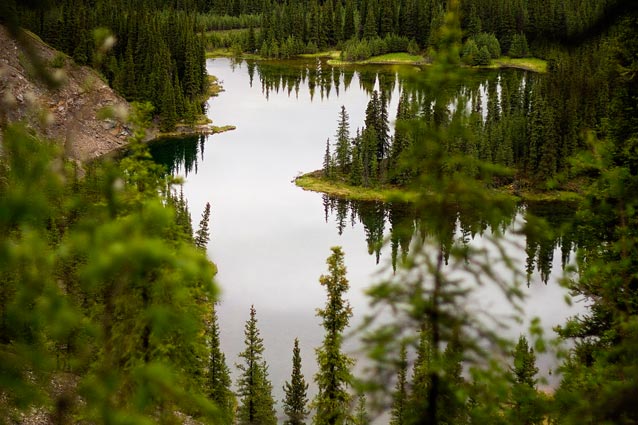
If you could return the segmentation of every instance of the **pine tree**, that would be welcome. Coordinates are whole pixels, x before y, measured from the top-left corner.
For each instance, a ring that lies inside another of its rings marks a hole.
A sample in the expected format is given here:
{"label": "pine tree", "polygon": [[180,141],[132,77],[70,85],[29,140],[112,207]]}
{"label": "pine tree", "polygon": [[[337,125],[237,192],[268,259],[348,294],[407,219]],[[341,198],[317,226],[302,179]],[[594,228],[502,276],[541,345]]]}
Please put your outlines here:
{"label": "pine tree", "polygon": [[349,408],[351,397],[347,390],[352,380],[350,369],[355,362],[341,351],[343,332],[348,325],[352,312],[349,302],[343,298],[349,288],[344,261],[344,253],[340,247],[332,247],[332,254],[327,260],[329,274],[320,276],[320,283],[327,289],[327,300],[325,308],[318,310],[317,315],[322,318],[325,334],[322,346],[316,350],[319,370],[315,376],[315,381],[318,387],[318,393],[313,402],[316,414],[312,422],[316,425],[344,425],[349,417]]}
{"label": "pine tree", "polygon": [[236,402],[235,396],[231,389],[231,384],[230,371],[226,363],[224,354],[221,349],[220,332],[216,310],[213,304],[211,311],[211,320],[208,329],[209,360],[208,364],[207,385],[209,399],[215,402],[220,411],[224,425],[234,423],[234,413]]}
{"label": "pine tree", "polygon": [[333,161],[332,156],[330,150],[330,141],[331,140],[327,139],[326,144],[326,148],[324,156],[323,165],[323,173],[324,177],[329,179],[333,178]]}
{"label": "pine tree", "polygon": [[336,136],[335,134],[336,142],[336,160],[337,166],[341,173],[345,174],[350,163],[350,147],[349,118],[345,106],[342,106],[339,116],[339,121]]}
{"label": "pine tree", "polygon": [[292,366],[291,381],[285,383],[283,388],[285,393],[285,398],[283,402],[284,408],[284,412],[288,418],[284,423],[287,425],[301,425],[305,424],[305,420],[309,413],[306,407],[308,401],[307,396],[307,392],[308,386],[301,371],[301,358],[298,338],[295,338],[293,350]]}
{"label": "pine tree", "polygon": [[386,92],[382,90],[379,100],[379,106],[376,127],[378,140],[377,149],[377,158],[379,162],[386,158],[389,152],[390,148],[389,123],[389,117],[387,107],[387,97]]}
{"label": "pine tree", "polygon": [[395,390],[393,394],[393,400],[391,414],[390,425],[404,425],[408,423],[406,416],[407,400],[408,395],[407,392],[407,370],[408,366],[407,357],[407,350],[404,343],[401,348],[399,363],[399,367],[397,375],[397,381],[395,386]]}
{"label": "pine tree", "polygon": [[350,172],[350,184],[355,186],[359,186],[363,184],[363,169],[362,156],[359,147],[355,146],[352,153],[352,166]]}
{"label": "pine tree", "polygon": [[343,40],[349,40],[356,35],[355,20],[355,7],[352,0],[347,0],[346,2],[344,19],[343,30]]}
{"label": "pine tree", "polygon": [[210,237],[209,229],[210,213],[210,204],[211,203],[207,202],[200,222],[199,227],[196,233],[195,240],[194,239],[195,244],[198,248],[206,250]]}
{"label": "pine tree", "polygon": [[241,402],[237,412],[238,425],[251,425],[255,424],[266,425],[270,424],[275,425],[277,421],[274,408],[274,400],[272,394],[272,386],[268,377],[268,367],[263,357],[264,347],[257,323],[255,306],[251,306],[249,319],[246,323],[244,332],[245,338],[245,350],[239,354],[245,363],[235,365],[242,372],[237,384],[238,392]]}
{"label": "pine tree", "polygon": [[378,36],[377,28],[378,28],[375,14],[373,6],[373,2],[368,3],[368,8],[362,28],[363,29],[362,36],[363,39],[370,39],[374,38]]}
{"label": "pine tree", "polygon": [[419,344],[417,350],[417,357],[414,363],[412,378],[412,390],[408,398],[406,411],[408,419],[407,423],[411,423],[416,418],[427,418],[428,396],[430,391],[432,363],[431,334],[424,326],[419,335]]}
{"label": "pine tree", "polygon": [[354,425],[370,425],[370,420],[369,416],[367,412],[366,403],[366,396],[363,394],[359,394],[356,409],[354,415],[353,421]]}
{"label": "pine tree", "polygon": [[529,347],[528,341],[525,336],[521,335],[513,352],[514,366],[511,370],[514,375],[515,383],[525,385],[531,388],[536,388],[536,384],[537,380],[535,378],[538,372],[538,368],[536,366],[536,357],[533,348]]}
{"label": "pine tree", "polygon": [[510,368],[514,382],[512,388],[512,407],[509,413],[513,422],[524,425],[528,425],[539,424],[543,422],[536,386],[537,381],[535,377],[538,372],[534,350],[530,347],[525,336],[521,335],[515,348],[512,354],[514,366]]}

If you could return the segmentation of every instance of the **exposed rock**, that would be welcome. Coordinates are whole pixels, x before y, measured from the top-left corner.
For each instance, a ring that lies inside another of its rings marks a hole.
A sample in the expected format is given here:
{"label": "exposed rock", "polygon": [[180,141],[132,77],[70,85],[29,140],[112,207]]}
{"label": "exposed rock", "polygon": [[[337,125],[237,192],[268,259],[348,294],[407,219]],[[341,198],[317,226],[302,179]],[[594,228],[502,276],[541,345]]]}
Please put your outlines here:
{"label": "exposed rock", "polygon": [[[60,88],[52,89],[32,76],[27,62],[16,43],[9,35],[5,27],[0,25],[0,93],[0,123],[24,120],[33,128],[57,142],[69,158],[82,162],[89,161],[121,148],[131,133],[130,129],[126,127],[124,120],[130,105],[104,82],[98,73],[90,68],[76,65],[71,58],[65,56],[65,64],[60,68],[49,68],[53,75],[64,81]],[[61,53],[51,48],[33,35],[31,38],[36,50],[45,63],[51,63],[52,59]],[[111,119],[106,122],[98,117],[107,107],[116,112]]]}

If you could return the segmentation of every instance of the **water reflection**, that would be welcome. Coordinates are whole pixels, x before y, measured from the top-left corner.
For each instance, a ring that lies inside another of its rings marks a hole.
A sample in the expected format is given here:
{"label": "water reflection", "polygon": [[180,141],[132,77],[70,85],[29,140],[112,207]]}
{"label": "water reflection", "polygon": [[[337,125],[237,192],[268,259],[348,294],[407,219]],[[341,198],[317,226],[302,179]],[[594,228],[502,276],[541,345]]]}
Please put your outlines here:
{"label": "water reflection", "polygon": [[475,209],[461,206],[457,204],[450,204],[447,219],[447,225],[434,229],[428,222],[428,212],[416,208],[413,204],[396,202],[386,203],[370,201],[355,201],[323,195],[324,216],[326,222],[333,221],[336,226],[337,232],[341,235],[346,227],[361,224],[364,229],[368,253],[374,256],[379,264],[383,250],[390,251],[392,268],[396,270],[398,263],[406,259],[414,238],[423,238],[437,231],[437,240],[441,240],[446,260],[449,255],[449,250],[455,243],[468,244],[488,232],[513,231],[513,222],[540,222],[540,226],[524,226],[519,230],[525,238],[525,270],[530,284],[533,273],[539,272],[542,281],[547,285],[554,263],[554,253],[559,248],[561,253],[560,264],[563,269],[568,265],[571,254],[575,251],[579,237],[574,230],[575,209],[573,204],[566,202],[529,202],[520,204],[511,210],[508,216],[495,223],[473,213]]}
{"label": "water reflection", "polygon": [[156,141],[150,146],[151,154],[154,161],[164,166],[167,173],[171,175],[182,175],[187,178],[191,173],[197,174],[198,170],[198,163],[204,161],[204,154],[206,137],[202,135],[173,138],[167,138]]}

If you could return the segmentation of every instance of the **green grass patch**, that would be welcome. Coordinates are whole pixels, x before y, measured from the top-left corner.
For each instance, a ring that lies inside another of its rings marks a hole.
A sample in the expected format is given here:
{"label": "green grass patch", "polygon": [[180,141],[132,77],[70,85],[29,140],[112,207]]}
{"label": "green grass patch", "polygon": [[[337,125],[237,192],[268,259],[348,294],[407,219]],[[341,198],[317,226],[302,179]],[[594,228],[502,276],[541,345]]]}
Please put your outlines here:
{"label": "green grass patch", "polygon": [[217,96],[220,92],[225,91],[219,82],[219,81],[217,77],[213,75],[209,75],[207,76],[208,82],[208,94],[211,96]]}
{"label": "green grass patch", "polygon": [[219,30],[214,30],[208,31],[204,34],[207,36],[214,35],[225,36],[237,34],[241,34],[249,32],[249,28],[241,28],[237,29]]}
{"label": "green grass patch", "polygon": [[233,57],[235,56],[231,50],[227,48],[217,48],[215,49],[209,50],[205,52],[206,58],[232,57]]}
{"label": "green grass patch", "polygon": [[295,184],[305,190],[323,193],[333,196],[346,199],[364,201],[376,201],[389,202],[393,201],[412,202],[416,200],[417,194],[400,188],[387,186],[375,187],[370,187],[352,186],[342,181],[325,179],[321,176],[321,172],[314,172],[300,176],[295,179]]}
{"label": "green grass patch", "polygon": [[517,68],[522,69],[529,70],[534,72],[543,73],[547,72],[547,61],[537,58],[516,58],[502,57],[497,59],[493,60],[490,67],[499,68]]}
{"label": "green grass patch", "polygon": [[383,64],[387,63],[392,64],[418,64],[423,62],[424,58],[419,55],[413,55],[406,52],[396,52],[372,57],[364,61],[365,63],[376,64]]}
{"label": "green grass patch", "polygon": [[[398,187],[386,185],[377,187],[371,187],[353,186],[341,180],[329,180],[324,178],[322,171],[315,171],[297,177],[294,181],[297,186],[305,190],[322,193],[339,198],[362,201],[401,202],[414,202],[418,199],[419,193]],[[577,203],[583,200],[582,195],[576,192],[563,190],[529,190],[513,191],[511,186],[507,186],[490,190],[490,198],[495,200],[499,199],[503,200],[510,199],[515,201],[550,202],[566,202]]]}
{"label": "green grass patch", "polygon": [[240,56],[238,56],[232,52],[230,48],[218,48],[206,51],[206,58],[238,58],[252,60],[263,60],[264,58],[260,55],[256,54],[244,53]]}
{"label": "green grass patch", "polygon": [[341,52],[337,50],[330,50],[328,51],[323,51],[315,53],[300,54],[299,57],[304,58],[325,58],[325,57],[333,59],[339,59],[340,57]]}
{"label": "green grass patch", "polygon": [[413,55],[406,52],[397,52],[374,56],[362,61],[352,61],[354,62],[340,60],[338,56],[329,60],[328,64],[333,66],[359,64],[382,65],[388,64],[407,65],[418,65],[424,63],[424,57],[420,55]]}

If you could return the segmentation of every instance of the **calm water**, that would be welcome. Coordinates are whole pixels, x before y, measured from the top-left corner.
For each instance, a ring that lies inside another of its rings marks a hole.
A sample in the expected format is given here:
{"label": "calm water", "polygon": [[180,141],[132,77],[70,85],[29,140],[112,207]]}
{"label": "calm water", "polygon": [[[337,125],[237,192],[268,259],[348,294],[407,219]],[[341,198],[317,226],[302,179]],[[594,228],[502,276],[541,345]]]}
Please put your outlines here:
{"label": "calm water", "polygon": [[[314,311],[325,303],[325,294],[317,279],[327,270],[325,262],[331,246],[340,245],[344,249],[351,288],[348,297],[355,313],[351,323],[355,325],[369,308],[363,290],[390,269],[391,250],[387,246],[382,249],[377,264],[377,255],[368,253],[367,228],[356,219],[339,229],[336,211],[329,208],[327,218],[322,194],[303,191],[291,182],[299,173],[321,168],[326,139],[334,136],[340,106],[344,104],[350,116],[351,132],[363,125],[364,113],[373,79],[365,73],[354,72],[337,78],[325,69],[323,75],[311,75],[299,81],[299,68],[291,64],[292,76],[268,80],[268,90],[261,83],[259,73],[244,63],[237,65],[226,59],[214,59],[207,62],[207,71],[221,79],[225,92],[208,101],[208,115],[216,125],[236,124],[237,130],[201,139],[189,139],[160,142],[151,149],[157,161],[171,165],[174,173],[185,176],[184,192],[196,227],[206,202],[212,203],[211,238],[207,253],[220,269],[216,279],[222,290],[221,303],[218,310],[222,343],[230,368],[236,373],[234,365],[244,347],[243,330],[251,305],[255,305],[278,410],[281,411],[282,385],[290,376],[293,339],[300,338],[306,380],[311,381],[316,370],[314,348],[321,344],[323,330]],[[552,247],[555,260],[547,284],[542,283],[540,273],[532,275],[525,309],[527,317],[542,316],[544,326],[549,329],[572,313],[563,301],[564,291],[555,283],[560,274],[561,249]],[[510,310],[487,288],[480,298],[490,310],[506,313]],[[395,85],[389,110],[394,116],[400,89]],[[387,68],[386,84],[393,84],[393,68]],[[516,337],[526,325],[512,327],[510,333]],[[524,270],[526,257],[523,249],[518,257]],[[348,341],[349,349],[354,350],[358,343],[353,339]],[[313,395],[317,388],[311,383],[310,391]],[[331,85],[329,92],[325,89],[328,78]],[[550,361],[542,365],[546,374]],[[525,244],[524,238],[516,237],[521,245]],[[387,235],[389,226],[382,231]]]}

